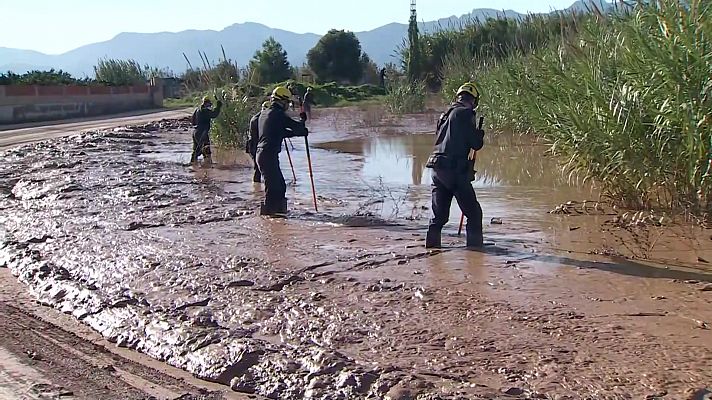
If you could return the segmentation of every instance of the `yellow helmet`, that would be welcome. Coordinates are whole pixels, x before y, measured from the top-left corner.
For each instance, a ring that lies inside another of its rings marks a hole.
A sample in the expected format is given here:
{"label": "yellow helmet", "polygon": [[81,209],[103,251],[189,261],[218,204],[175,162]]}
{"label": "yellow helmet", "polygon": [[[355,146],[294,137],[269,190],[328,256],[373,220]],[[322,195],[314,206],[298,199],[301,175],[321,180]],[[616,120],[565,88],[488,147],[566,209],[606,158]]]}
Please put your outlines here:
{"label": "yellow helmet", "polygon": [[208,103],[212,103],[212,102],[208,96],[204,96],[202,99],[202,102],[203,104]]}
{"label": "yellow helmet", "polygon": [[288,100],[290,99],[292,95],[290,91],[286,88],[282,86],[277,86],[273,91],[271,97],[272,101],[283,101]]}
{"label": "yellow helmet", "polygon": [[468,82],[464,84],[457,90],[456,96],[458,96],[464,93],[466,93],[474,97],[475,98],[479,98],[480,94],[475,83],[473,82]]}
{"label": "yellow helmet", "polygon": [[270,101],[267,101],[263,102],[261,106],[262,110],[268,109],[269,108],[271,104]]}

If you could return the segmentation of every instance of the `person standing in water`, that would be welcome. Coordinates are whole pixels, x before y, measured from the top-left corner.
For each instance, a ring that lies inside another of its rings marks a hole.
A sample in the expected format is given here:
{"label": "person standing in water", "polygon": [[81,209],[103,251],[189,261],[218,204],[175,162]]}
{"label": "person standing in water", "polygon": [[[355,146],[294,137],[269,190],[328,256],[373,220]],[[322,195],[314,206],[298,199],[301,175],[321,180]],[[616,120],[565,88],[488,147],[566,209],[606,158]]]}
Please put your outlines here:
{"label": "person standing in water", "polygon": [[245,150],[253,160],[253,166],[254,170],[253,179],[253,183],[261,183],[261,174],[257,162],[256,154],[257,152],[257,147],[259,140],[259,119],[262,112],[270,107],[270,101],[265,101],[262,105],[261,111],[254,115],[251,119],[249,125],[249,138],[246,144]]}
{"label": "person standing in water", "polygon": [[306,115],[307,120],[311,120],[312,118],[312,106],[316,106],[316,102],[314,100],[314,95],[311,87],[308,87],[304,96],[303,103],[303,112],[307,114]]}
{"label": "person standing in water", "polygon": [[437,137],[434,150],[425,167],[432,168],[432,205],[433,217],[430,221],[426,237],[426,248],[441,248],[441,231],[448,220],[453,197],[455,197],[461,210],[467,218],[466,233],[467,248],[479,248],[483,247],[482,209],[477,199],[471,183],[474,179],[472,161],[468,157],[471,151],[479,151],[484,145],[484,131],[477,127],[475,110],[479,103],[480,94],[475,83],[467,82],[459,88],[456,95],[456,100],[440,118],[437,124]]}
{"label": "person standing in water", "polygon": [[200,107],[193,112],[192,119],[192,124],[196,127],[193,136],[193,148],[191,158],[191,163],[197,162],[199,156],[202,155],[206,161],[210,161],[211,157],[210,140],[209,133],[211,126],[211,121],[219,116],[221,109],[222,103],[219,99],[217,102],[217,108],[213,109],[212,102],[209,97],[205,96]]}
{"label": "person standing in water", "polygon": [[260,173],[264,179],[265,191],[265,200],[261,207],[260,214],[270,216],[287,214],[286,185],[279,162],[279,157],[284,139],[297,136],[307,137],[308,133],[305,123],[306,116],[304,112],[300,113],[301,121],[297,121],[291,118],[286,114],[291,98],[291,93],[286,87],[278,86],[273,91],[269,108],[262,111],[258,120],[259,140],[257,146],[256,158]]}

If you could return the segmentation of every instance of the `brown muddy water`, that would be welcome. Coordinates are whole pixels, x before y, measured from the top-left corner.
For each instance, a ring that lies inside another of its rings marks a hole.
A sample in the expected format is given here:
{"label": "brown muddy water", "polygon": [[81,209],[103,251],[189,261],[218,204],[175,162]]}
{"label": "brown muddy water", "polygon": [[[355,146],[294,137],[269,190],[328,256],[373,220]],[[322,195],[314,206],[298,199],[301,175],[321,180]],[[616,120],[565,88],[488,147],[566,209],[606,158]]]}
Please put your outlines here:
{"label": "brown muddy water", "polygon": [[[291,210],[288,220],[264,219],[254,214],[262,195],[262,186],[251,183],[250,160],[239,152],[215,151],[216,166],[187,167],[190,137],[184,127],[90,133],[6,151],[0,173],[0,260],[43,303],[72,314],[113,341],[242,392],[273,399],[475,399],[514,398],[573,399],[701,398],[712,383],[712,275],[706,261],[711,260],[710,231],[686,226],[661,227],[639,221],[635,225],[598,200],[596,190],[568,180],[543,146],[523,136],[487,134],[485,148],[478,154],[476,192],[485,212],[485,237],[498,244],[484,252],[467,252],[456,233],[459,213],[454,205],[441,252],[423,249],[424,230],[429,216],[429,172],[424,166],[434,136],[428,134],[438,114],[429,113],[395,118],[375,109],[321,110],[309,127],[319,212],[313,211],[303,140],[292,139],[296,181],[288,189]],[[283,151],[281,164],[288,183],[292,174]]]}

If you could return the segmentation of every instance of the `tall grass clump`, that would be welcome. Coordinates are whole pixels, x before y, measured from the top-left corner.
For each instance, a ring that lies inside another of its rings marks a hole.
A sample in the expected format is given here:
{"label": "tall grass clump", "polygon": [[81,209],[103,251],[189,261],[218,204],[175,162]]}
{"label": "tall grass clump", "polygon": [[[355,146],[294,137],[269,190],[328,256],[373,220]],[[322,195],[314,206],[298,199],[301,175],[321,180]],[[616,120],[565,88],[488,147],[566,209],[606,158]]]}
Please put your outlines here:
{"label": "tall grass clump", "polygon": [[214,121],[211,131],[211,138],[214,145],[223,148],[243,148],[248,138],[249,120],[259,109],[261,104],[264,99],[262,95],[263,89],[254,84],[255,80],[252,71],[248,68],[241,69],[233,60],[228,59],[223,49],[222,60],[214,64],[209,61],[207,55],[203,52],[199,52],[203,67],[193,67],[185,53],[184,55],[189,68],[183,76],[187,90],[191,93],[190,97],[195,99],[197,108],[203,96],[207,95],[223,102],[223,106],[220,115]]}
{"label": "tall grass clump", "polygon": [[517,84],[512,81],[507,71],[522,63],[528,56],[547,49],[553,43],[560,43],[562,38],[575,34],[577,26],[590,16],[586,14],[556,12],[546,15],[530,15],[515,19],[507,18],[468,21],[460,25],[458,29],[439,31],[428,36],[428,49],[430,68],[436,69],[427,76],[437,73],[437,83],[444,101],[449,103],[454,99],[457,88],[467,81],[476,81],[482,96],[479,112],[487,116],[487,125],[523,132],[528,131],[531,127],[520,107],[526,100],[520,98],[523,94]]}
{"label": "tall grass clump", "polygon": [[217,147],[228,148],[243,148],[248,138],[249,122],[252,116],[260,109],[261,99],[246,96],[238,87],[228,87],[224,89],[214,91],[214,96],[223,101],[223,105],[220,115],[215,119],[211,133],[211,138]]}
{"label": "tall grass clump", "polygon": [[100,83],[113,86],[124,86],[129,85],[144,84],[150,79],[154,77],[162,77],[171,76],[172,72],[147,65],[142,66],[136,61],[132,59],[125,60],[105,58],[107,59],[100,59],[94,68],[95,74],[95,80]]}
{"label": "tall grass clump", "polygon": [[422,112],[425,108],[425,104],[427,92],[424,82],[409,82],[404,79],[397,82],[394,82],[388,85],[384,101],[390,112],[397,115],[401,114]]}
{"label": "tall grass clump", "polygon": [[[442,79],[449,77],[447,70],[452,61],[453,56],[462,58],[458,61],[471,60],[468,64],[469,76],[472,71],[472,59],[492,62],[505,59],[516,54],[528,54],[532,51],[560,38],[561,34],[570,31],[585,16],[572,13],[553,13],[549,15],[529,15],[519,18],[489,18],[485,20],[471,19],[447,26],[440,26],[432,32],[425,33],[419,40],[422,76],[421,78],[431,90],[440,90],[446,82]],[[404,65],[410,56],[410,49],[405,41],[398,49]],[[464,82],[458,80],[458,86]]]}
{"label": "tall grass clump", "polygon": [[510,74],[522,87],[524,96],[535,100],[525,109],[536,130],[541,132],[553,143],[553,149],[567,158],[570,167],[602,182],[608,193],[621,204],[634,208],[650,208],[656,206],[688,209],[701,213],[709,212],[711,207],[712,173],[710,156],[712,133],[710,118],[712,110],[712,23],[709,3],[693,2],[687,7],[674,0],[662,0],[636,9],[628,15],[596,18],[585,24],[577,41],[569,41],[546,53],[534,58],[520,69],[512,69]]}
{"label": "tall grass clump", "polygon": [[712,10],[709,2],[693,1],[661,0],[640,4],[625,12],[608,15],[596,12],[579,22],[573,35],[563,35],[561,40],[526,55],[515,55],[496,64],[482,67],[475,72],[486,92],[496,95],[482,99],[484,104],[491,100],[489,111],[497,115],[500,120],[514,126],[523,125],[548,139],[554,152],[563,156],[568,168],[600,183],[607,194],[619,204],[632,208],[661,207],[686,210],[701,214],[712,212],[712,126]]}

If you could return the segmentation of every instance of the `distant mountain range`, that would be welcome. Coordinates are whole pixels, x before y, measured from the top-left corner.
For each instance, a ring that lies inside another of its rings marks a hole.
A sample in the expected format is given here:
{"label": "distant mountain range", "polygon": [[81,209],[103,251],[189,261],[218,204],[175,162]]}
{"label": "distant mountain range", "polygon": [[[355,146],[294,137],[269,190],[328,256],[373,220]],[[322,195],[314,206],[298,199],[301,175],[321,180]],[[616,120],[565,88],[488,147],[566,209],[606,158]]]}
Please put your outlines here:
{"label": "distant mountain range", "polygon": [[[202,65],[197,51],[204,51],[210,60],[218,60],[222,58],[221,44],[225,49],[227,56],[241,65],[246,65],[265,39],[271,36],[281,43],[288,53],[290,62],[294,65],[302,65],[306,60],[306,54],[318,41],[321,36],[313,33],[300,34],[273,28],[261,24],[249,22],[231,25],[220,31],[206,30],[189,30],[173,33],[169,32],[153,33],[122,33],[110,40],[86,45],[59,55],[49,55],[34,51],[0,47],[0,71],[10,71],[21,73],[35,69],[44,70],[52,68],[65,70],[78,77],[93,76],[93,67],[100,58],[134,59],[143,64],[169,69],[177,73],[184,71],[187,66],[183,53],[187,55],[193,66]],[[365,52],[379,65],[398,61],[395,51],[407,35],[408,24],[391,23],[369,31],[356,33]],[[429,32],[455,26],[474,18],[482,20],[492,17],[518,18],[524,15],[511,10],[477,9],[460,17],[453,16],[420,24],[421,31]],[[580,12],[589,9],[592,3],[603,9],[609,9],[612,5],[602,0],[579,0],[566,9]]]}

